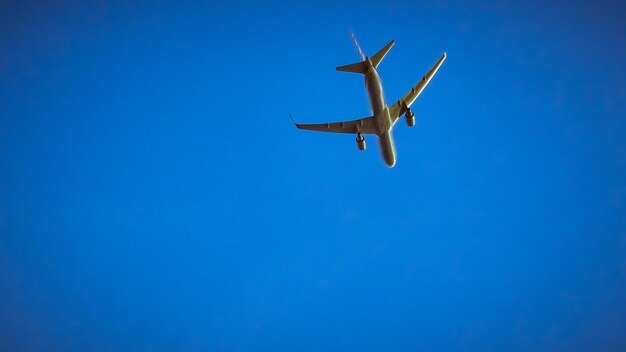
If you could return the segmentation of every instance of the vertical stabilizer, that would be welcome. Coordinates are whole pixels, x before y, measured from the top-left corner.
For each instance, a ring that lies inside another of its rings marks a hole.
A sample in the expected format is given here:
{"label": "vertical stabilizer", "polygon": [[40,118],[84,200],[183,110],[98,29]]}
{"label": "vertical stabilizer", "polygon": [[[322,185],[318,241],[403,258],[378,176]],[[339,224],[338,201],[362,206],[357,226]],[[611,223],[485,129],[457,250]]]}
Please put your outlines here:
{"label": "vertical stabilizer", "polygon": [[366,59],[366,58],[359,44],[355,35],[352,30],[350,30],[350,34],[356,49],[358,49],[357,50],[362,61],[365,61]]}

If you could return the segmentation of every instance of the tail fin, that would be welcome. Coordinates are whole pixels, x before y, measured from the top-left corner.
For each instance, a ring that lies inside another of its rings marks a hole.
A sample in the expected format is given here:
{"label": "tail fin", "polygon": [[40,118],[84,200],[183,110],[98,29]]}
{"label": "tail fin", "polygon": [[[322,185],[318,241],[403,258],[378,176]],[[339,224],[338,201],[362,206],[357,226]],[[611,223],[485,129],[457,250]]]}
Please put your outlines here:
{"label": "tail fin", "polygon": [[391,40],[386,46],[379,51],[373,56],[370,59],[374,68],[377,68],[380,63],[384,58],[388,52],[395,43],[395,41]]}
{"label": "tail fin", "polygon": [[[350,72],[365,74],[367,73],[368,66],[365,60],[368,58],[364,58],[364,61],[342,66],[336,68],[337,71]],[[377,68],[380,63],[384,58],[388,52],[395,43],[393,39],[383,48],[373,56],[370,59],[373,67]]]}
{"label": "tail fin", "polygon": [[354,33],[351,29],[350,32],[350,34],[354,45],[357,50],[362,61],[365,61],[366,59],[366,58],[362,50]]}

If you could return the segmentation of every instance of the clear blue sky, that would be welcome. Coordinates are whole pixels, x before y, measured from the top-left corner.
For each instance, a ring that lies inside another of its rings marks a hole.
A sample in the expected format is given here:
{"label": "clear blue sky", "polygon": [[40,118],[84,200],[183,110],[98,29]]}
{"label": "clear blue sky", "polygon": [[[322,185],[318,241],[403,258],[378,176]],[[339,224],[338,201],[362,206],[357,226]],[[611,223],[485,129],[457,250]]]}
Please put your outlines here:
{"label": "clear blue sky", "polygon": [[[184,5],[164,2],[4,2],[0,6],[0,349],[7,351],[181,351],[378,351],[459,350],[558,351],[626,351],[626,44],[626,5],[610,1],[486,2],[310,2],[208,2]],[[414,106],[418,124],[413,129],[398,123],[395,134],[399,163],[391,170],[384,165],[372,139],[368,151],[358,152],[353,136],[322,134],[294,129],[288,111],[305,123],[360,118],[370,113],[361,75],[335,72],[335,67],[358,60],[347,31],[352,27],[369,56],[393,38],[397,43],[379,68],[388,102],[400,98],[446,50],[449,58]]]}

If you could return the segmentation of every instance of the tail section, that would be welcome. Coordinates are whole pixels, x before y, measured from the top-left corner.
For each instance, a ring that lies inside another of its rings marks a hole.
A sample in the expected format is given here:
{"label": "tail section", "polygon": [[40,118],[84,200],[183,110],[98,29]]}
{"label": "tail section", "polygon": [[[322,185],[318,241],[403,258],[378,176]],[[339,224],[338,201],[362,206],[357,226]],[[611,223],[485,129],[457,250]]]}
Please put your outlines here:
{"label": "tail section", "polygon": [[391,40],[386,46],[379,51],[373,56],[370,59],[374,68],[377,68],[380,63],[384,58],[388,52],[395,43],[395,41]]}
{"label": "tail section", "polygon": [[336,70],[338,71],[349,72],[365,74],[367,73],[368,66],[366,61],[363,61],[351,64],[337,67]]}
{"label": "tail section", "polygon": [[354,45],[357,50],[362,61],[366,61],[366,58],[361,48],[355,35],[352,30],[350,30],[350,34]]}
{"label": "tail section", "polygon": [[[336,70],[339,71],[366,74],[368,69],[367,57],[363,57],[363,61],[347,65],[337,67]],[[395,43],[393,39],[383,48],[374,55],[369,60],[374,68],[377,68],[388,52]],[[356,38],[353,37],[356,46],[359,51],[360,55],[362,55],[362,52],[356,41]]]}

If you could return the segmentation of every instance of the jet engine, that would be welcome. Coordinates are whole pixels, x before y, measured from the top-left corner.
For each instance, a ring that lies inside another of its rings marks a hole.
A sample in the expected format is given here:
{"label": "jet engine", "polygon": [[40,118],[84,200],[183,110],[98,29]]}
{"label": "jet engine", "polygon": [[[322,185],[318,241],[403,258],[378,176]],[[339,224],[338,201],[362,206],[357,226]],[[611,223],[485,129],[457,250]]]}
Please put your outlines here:
{"label": "jet engine", "polygon": [[361,150],[361,151],[366,149],[366,144],[365,137],[360,133],[358,133],[356,139],[357,145],[359,150]]}
{"label": "jet engine", "polygon": [[414,126],[415,124],[415,118],[414,114],[411,110],[407,110],[406,114],[405,112],[405,117],[407,125],[410,127]]}

